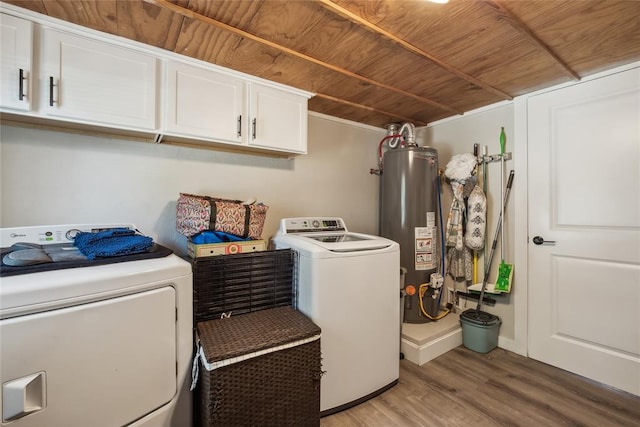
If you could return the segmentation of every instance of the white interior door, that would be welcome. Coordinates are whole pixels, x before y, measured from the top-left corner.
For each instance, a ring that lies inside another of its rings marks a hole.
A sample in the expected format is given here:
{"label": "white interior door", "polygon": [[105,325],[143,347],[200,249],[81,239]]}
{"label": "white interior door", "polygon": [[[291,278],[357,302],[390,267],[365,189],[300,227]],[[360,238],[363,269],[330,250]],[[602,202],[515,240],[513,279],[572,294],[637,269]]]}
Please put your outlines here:
{"label": "white interior door", "polygon": [[[640,395],[640,67],[631,70],[531,97],[528,101],[529,241],[529,353],[530,357],[632,393]],[[552,242],[534,243],[535,235]]]}

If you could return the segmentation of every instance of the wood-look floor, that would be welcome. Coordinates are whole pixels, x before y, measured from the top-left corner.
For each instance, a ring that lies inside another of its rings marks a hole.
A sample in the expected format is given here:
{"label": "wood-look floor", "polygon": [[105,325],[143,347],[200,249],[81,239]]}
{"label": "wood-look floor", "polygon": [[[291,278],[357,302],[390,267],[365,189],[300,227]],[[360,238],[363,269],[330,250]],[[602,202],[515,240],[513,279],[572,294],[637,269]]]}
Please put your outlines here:
{"label": "wood-look floor", "polygon": [[461,346],[420,367],[406,360],[400,361],[400,383],[379,396],[353,408],[322,418],[320,427],[349,426],[385,427],[394,426],[563,426],[640,426],[640,397],[610,388],[576,375],[498,348],[486,354],[479,354]]}

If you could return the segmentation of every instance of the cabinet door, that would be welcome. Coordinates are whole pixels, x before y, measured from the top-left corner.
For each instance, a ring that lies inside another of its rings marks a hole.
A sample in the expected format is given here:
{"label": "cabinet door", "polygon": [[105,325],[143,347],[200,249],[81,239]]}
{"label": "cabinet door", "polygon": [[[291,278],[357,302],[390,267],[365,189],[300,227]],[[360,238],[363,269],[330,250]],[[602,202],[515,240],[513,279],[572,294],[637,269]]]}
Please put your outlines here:
{"label": "cabinet door", "polygon": [[67,118],[74,121],[108,124],[119,127],[151,130],[156,128],[156,85],[157,59],[152,56],[144,54],[115,45],[45,28],[43,32],[43,63],[41,80],[43,110],[47,115]]}
{"label": "cabinet door", "polygon": [[1,13],[0,20],[1,33],[0,40],[1,44],[0,57],[0,107],[26,111],[30,110],[32,105],[32,44],[33,24],[29,21]]}
{"label": "cabinet door", "polygon": [[164,131],[176,135],[193,137],[233,143],[241,143],[245,139],[246,133],[243,121],[247,120],[244,110],[245,83],[239,79],[212,71],[189,65],[170,61],[167,66],[166,103]]}
{"label": "cabinet door", "polygon": [[256,84],[251,84],[250,101],[249,146],[268,148],[276,150],[297,153],[306,153],[307,147],[307,98],[295,94]]}

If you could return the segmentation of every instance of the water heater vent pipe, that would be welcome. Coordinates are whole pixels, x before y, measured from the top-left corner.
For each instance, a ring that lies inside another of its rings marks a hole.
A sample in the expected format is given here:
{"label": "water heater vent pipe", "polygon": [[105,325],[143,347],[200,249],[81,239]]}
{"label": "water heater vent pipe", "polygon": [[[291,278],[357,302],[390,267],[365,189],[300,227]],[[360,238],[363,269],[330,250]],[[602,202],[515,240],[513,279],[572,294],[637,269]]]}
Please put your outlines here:
{"label": "water heater vent pipe", "polygon": [[416,142],[415,129],[415,125],[409,122],[406,122],[402,124],[398,133],[403,136],[405,141],[406,145],[410,147],[413,146],[417,146]]}

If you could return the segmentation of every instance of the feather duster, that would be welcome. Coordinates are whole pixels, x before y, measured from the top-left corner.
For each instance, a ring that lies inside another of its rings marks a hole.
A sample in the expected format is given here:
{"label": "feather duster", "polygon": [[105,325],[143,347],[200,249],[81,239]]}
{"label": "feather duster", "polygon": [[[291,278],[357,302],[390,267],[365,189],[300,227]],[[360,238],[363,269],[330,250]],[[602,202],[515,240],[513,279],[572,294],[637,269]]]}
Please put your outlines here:
{"label": "feather duster", "polygon": [[477,159],[472,153],[461,153],[453,156],[447,165],[445,171],[445,176],[450,180],[459,182],[464,184],[466,180],[470,178],[477,163]]}

